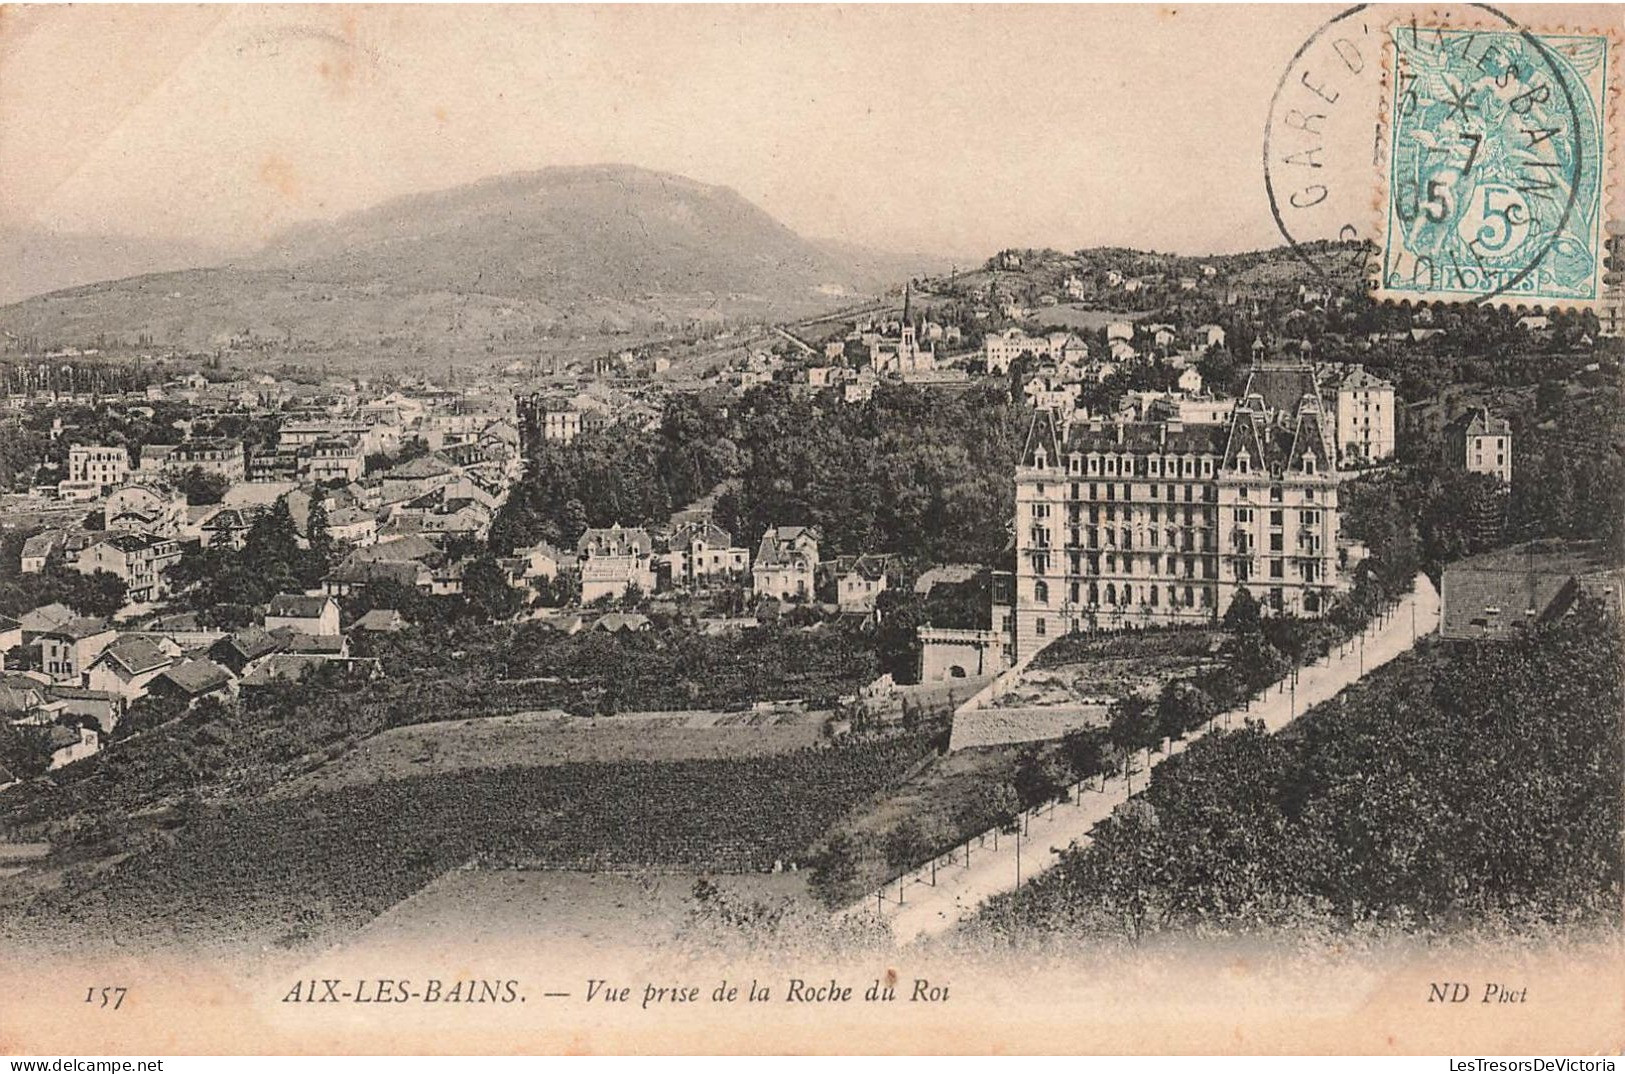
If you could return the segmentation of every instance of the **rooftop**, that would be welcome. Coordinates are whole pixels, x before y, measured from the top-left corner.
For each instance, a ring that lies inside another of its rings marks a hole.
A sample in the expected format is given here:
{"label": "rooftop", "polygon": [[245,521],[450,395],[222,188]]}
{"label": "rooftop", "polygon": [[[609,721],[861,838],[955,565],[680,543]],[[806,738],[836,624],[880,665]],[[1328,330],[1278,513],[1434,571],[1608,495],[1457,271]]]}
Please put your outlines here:
{"label": "rooftop", "polygon": [[331,598],[324,596],[310,596],[298,594],[280,593],[271,599],[267,607],[267,617],[288,618],[320,618],[332,603]]}
{"label": "rooftop", "polygon": [[194,696],[201,695],[231,683],[231,675],[226,669],[208,659],[190,659],[161,673],[159,679],[168,680],[184,693]]}
{"label": "rooftop", "polygon": [[164,667],[171,662],[171,658],[155,644],[146,638],[133,635],[120,637],[105,649],[98,660],[116,663],[131,675],[138,675]]}

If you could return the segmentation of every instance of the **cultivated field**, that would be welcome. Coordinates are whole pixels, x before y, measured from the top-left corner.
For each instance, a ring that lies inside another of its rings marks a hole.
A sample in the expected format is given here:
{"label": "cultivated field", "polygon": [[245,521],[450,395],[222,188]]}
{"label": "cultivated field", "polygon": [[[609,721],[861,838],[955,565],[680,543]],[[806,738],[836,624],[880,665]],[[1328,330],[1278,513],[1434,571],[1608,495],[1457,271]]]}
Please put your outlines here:
{"label": "cultivated field", "polygon": [[915,736],[742,759],[491,767],[347,786],[290,797],[209,806],[115,862],[85,862],[40,879],[31,896],[0,906],[0,944],[94,949],[115,939],[129,949],[299,949],[325,944],[364,924],[445,872],[471,865],[498,869],[665,870],[761,873],[805,859],[809,848],[847,811],[902,781],[934,748],[929,736]]}
{"label": "cultivated field", "polygon": [[276,794],[287,796],[417,776],[437,775],[477,769],[603,762],[700,760],[781,754],[817,745],[828,713],[668,712],[577,718],[556,710],[412,725],[385,731],[360,743],[355,750],[286,785]]}
{"label": "cultivated field", "polygon": [[[862,880],[853,883],[854,891],[875,886],[898,871],[886,861],[886,844],[900,828],[910,830],[925,847],[945,849],[992,825],[1013,809],[1010,800],[999,793],[1013,778],[1027,747],[1023,745],[1001,745],[966,749],[936,757],[908,779],[873,798],[841,820],[832,831],[852,836],[859,848],[857,866]],[[918,861],[929,857],[930,853],[916,854]]]}

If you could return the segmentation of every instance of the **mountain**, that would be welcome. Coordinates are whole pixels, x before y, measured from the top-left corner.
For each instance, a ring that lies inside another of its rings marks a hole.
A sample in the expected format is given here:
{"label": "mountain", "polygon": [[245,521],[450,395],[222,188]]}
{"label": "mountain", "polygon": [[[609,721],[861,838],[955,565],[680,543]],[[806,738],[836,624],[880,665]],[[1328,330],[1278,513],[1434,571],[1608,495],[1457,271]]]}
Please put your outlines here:
{"label": "mountain", "polygon": [[0,304],[16,302],[28,297],[99,281],[220,263],[227,259],[224,251],[191,243],[121,235],[66,234],[13,226],[0,226]]}
{"label": "mountain", "polygon": [[452,353],[504,353],[536,339],[664,331],[699,319],[784,318],[831,309],[935,266],[804,239],[731,190],[626,165],[551,169],[490,179],[447,190],[408,196],[328,222],[303,225],[278,236],[261,251],[226,266],[140,276],[54,292],[0,309],[0,330],[53,342],[149,335],[156,341],[195,348],[266,340],[292,351],[330,352],[356,348],[440,357]]}

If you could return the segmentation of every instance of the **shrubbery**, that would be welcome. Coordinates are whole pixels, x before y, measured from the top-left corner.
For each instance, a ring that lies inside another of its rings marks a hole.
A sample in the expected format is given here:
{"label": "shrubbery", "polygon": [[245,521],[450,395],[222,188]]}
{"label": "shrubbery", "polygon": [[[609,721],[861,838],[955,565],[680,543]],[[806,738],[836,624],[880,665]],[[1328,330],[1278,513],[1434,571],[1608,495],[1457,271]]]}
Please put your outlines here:
{"label": "shrubbery", "polygon": [[[1321,920],[1335,927],[1381,922],[1434,931],[1485,922],[1618,921],[1620,913],[1622,784],[1620,634],[1618,625],[1592,606],[1528,639],[1509,643],[1439,643],[1396,659],[1274,737],[1255,727],[1209,735],[1156,768],[1140,814],[1117,816],[1098,827],[1094,841],[1018,893],[1018,921],[1023,928],[1138,937],[1150,931],[1207,928],[1240,930]],[[983,913],[980,926],[998,931],[1010,927],[1007,898]]]}

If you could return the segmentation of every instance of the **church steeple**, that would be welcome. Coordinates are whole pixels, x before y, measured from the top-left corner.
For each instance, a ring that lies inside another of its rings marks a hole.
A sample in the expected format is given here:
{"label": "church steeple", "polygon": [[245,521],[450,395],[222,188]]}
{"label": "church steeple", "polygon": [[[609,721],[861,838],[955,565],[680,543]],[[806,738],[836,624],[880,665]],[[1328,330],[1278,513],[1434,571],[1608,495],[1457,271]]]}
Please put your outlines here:
{"label": "church steeple", "polygon": [[911,310],[911,295],[912,283],[910,281],[905,283],[905,298],[902,315],[902,322],[905,327],[912,325]]}

